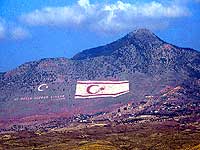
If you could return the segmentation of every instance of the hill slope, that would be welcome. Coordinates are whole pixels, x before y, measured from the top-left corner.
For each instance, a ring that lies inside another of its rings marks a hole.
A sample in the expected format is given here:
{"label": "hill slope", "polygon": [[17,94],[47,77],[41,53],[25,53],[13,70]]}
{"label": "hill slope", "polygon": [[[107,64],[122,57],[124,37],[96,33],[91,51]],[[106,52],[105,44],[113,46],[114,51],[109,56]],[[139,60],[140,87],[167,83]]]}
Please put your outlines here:
{"label": "hill slope", "polygon": [[[200,77],[200,52],[187,48],[182,48],[166,43],[150,31],[146,29],[139,29],[128,34],[124,37],[112,43],[96,48],[86,50],[75,55],[72,59],[60,58],[44,59],[37,61],[26,63],[13,70],[0,74],[0,120],[17,119],[32,116],[44,115],[44,118],[59,116],[71,116],[80,113],[94,113],[102,111],[108,111],[113,110],[117,107],[131,101],[139,101],[144,100],[146,95],[155,95],[167,86],[171,86],[175,87],[193,81],[199,81]],[[74,100],[75,89],[76,81],[79,80],[129,80],[130,84],[130,93],[116,98],[87,99],[83,100]],[[38,86],[45,83],[48,87],[42,92],[38,90]],[[187,84],[188,88],[193,85]]]}

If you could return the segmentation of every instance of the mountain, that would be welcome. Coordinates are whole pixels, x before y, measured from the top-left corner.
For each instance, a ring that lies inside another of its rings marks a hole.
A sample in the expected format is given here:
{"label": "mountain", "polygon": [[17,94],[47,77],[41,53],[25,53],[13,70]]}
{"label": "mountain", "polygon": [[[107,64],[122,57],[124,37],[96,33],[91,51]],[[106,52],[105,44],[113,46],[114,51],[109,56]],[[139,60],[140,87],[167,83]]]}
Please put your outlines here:
{"label": "mountain", "polygon": [[[82,51],[70,59],[62,58],[54,58],[42,59],[38,61],[29,62],[22,65],[13,70],[0,74],[0,120],[4,121],[24,119],[27,120],[33,120],[36,118],[44,119],[61,116],[69,117],[76,114],[93,113],[111,111],[129,102],[137,102],[144,101],[146,96],[154,96],[167,87],[173,87],[182,86],[187,89],[193,89],[194,89],[194,83],[200,85],[200,52],[189,48],[181,48],[168,43],[162,40],[149,30],[145,29],[139,29],[130,33],[118,40],[106,45]],[[76,81],[78,80],[129,80],[130,84],[130,91],[128,94],[115,98],[103,98],[74,100]],[[195,89],[195,93],[194,100],[199,102],[198,89]],[[37,90],[40,85],[42,85],[42,91]],[[189,92],[193,94],[192,90]]]}

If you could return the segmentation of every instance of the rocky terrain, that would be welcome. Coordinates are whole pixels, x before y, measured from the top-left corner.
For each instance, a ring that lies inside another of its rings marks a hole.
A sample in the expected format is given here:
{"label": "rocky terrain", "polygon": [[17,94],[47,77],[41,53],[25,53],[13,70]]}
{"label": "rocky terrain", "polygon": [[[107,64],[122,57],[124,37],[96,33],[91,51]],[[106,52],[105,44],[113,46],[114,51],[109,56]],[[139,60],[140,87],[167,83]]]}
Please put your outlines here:
{"label": "rocky terrain", "polygon": [[[159,91],[169,86],[175,87],[185,85],[188,89],[192,86],[191,82],[196,82],[199,86],[200,70],[200,53],[193,49],[177,47],[163,41],[150,31],[146,29],[139,29],[128,34],[122,38],[112,43],[95,48],[83,51],[75,55],[72,59],[60,58],[55,58],[43,59],[39,61],[29,62],[24,64],[13,70],[0,74],[0,118],[5,121],[12,119],[16,120],[25,117],[40,115],[45,115],[52,114],[70,116],[81,113],[94,113],[102,111],[113,110],[116,108],[115,106],[126,104],[130,101],[143,101],[145,96],[158,94]],[[74,100],[76,80],[129,80],[130,84],[130,93],[114,99],[113,98],[85,100]],[[48,88],[41,92],[37,90],[38,86],[42,84],[47,84]],[[198,98],[197,94],[194,98]]]}

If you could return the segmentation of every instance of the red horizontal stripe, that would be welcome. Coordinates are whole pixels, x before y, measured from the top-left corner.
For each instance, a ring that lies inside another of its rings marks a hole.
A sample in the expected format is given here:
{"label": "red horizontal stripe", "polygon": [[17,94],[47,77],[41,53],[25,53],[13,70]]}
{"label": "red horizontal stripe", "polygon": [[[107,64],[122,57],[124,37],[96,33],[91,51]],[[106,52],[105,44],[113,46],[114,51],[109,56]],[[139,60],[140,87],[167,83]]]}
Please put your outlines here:
{"label": "red horizontal stripe", "polygon": [[83,97],[75,96],[75,99],[79,99],[88,98],[101,98],[112,97],[116,97],[124,94],[126,93],[121,93],[123,94],[115,95],[105,95],[97,96],[93,96]]}
{"label": "red horizontal stripe", "polygon": [[97,96],[110,95],[116,95],[124,93],[129,92],[129,90],[127,91],[125,91],[113,94],[100,94],[86,95],[76,95],[74,96],[84,97]]}
{"label": "red horizontal stripe", "polygon": [[78,84],[119,84],[130,83],[128,81],[122,82],[104,82],[106,81],[102,82],[83,82],[77,81]]}

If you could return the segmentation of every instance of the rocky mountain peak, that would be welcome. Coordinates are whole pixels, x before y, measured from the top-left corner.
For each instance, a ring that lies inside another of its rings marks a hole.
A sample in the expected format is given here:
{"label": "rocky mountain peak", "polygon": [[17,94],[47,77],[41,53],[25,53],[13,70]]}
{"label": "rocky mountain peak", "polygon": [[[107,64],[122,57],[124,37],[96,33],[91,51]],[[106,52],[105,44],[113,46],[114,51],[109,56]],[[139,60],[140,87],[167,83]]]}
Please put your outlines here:
{"label": "rocky mountain peak", "polygon": [[124,38],[130,39],[128,40],[132,43],[131,44],[137,45],[138,43],[139,45],[142,44],[157,44],[155,43],[159,44],[163,44],[164,42],[152,32],[150,30],[146,29],[139,29],[135,30],[127,34]]}
{"label": "rocky mountain peak", "polygon": [[127,34],[131,37],[140,36],[145,36],[143,35],[148,36],[155,36],[154,33],[153,34],[150,30],[144,28],[138,29],[137,29]]}
{"label": "rocky mountain peak", "polygon": [[85,50],[75,55],[72,59],[77,60],[81,60],[89,58],[92,58],[100,56],[106,56],[112,54],[113,52],[125,47],[129,47],[131,45],[132,47],[136,47],[141,50],[149,49],[153,49],[155,46],[155,48],[160,47],[161,44],[166,43],[159,38],[153,33],[150,30],[146,29],[138,29],[131,32],[129,33],[120,39],[117,40],[109,44],[102,46],[90,49]]}

